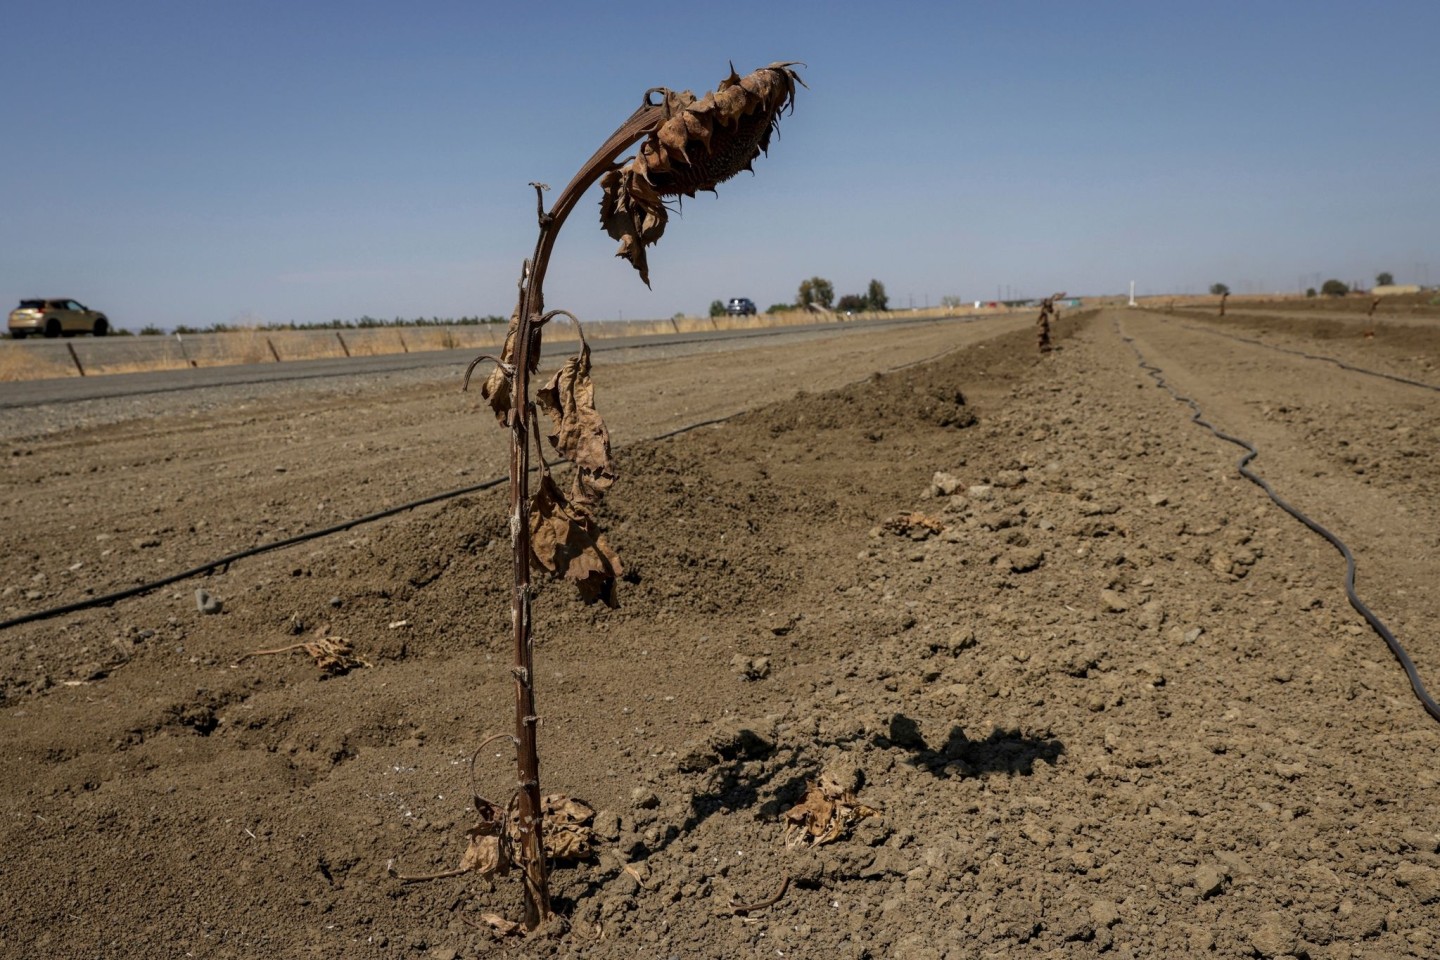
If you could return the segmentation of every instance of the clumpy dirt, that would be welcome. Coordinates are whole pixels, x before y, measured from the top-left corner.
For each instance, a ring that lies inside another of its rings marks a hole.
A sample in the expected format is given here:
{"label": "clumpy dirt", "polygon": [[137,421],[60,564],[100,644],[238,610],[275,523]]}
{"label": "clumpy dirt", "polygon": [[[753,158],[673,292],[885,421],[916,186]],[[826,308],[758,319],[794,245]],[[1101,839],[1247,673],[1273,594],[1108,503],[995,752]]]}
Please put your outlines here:
{"label": "clumpy dirt", "polygon": [[[1234,472],[1239,451],[1188,422],[1189,412],[1145,377],[1122,334],[1225,429],[1258,443],[1259,471],[1356,549],[1360,589],[1432,679],[1439,677],[1440,410],[1434,393],[1212,335],[1207,320],[1119,310],[1061,319],[1057,352],[1037,357],[1028,327],[954,328],[955,350],[937,359],[755,402],[724,423],[624,448],[602,521],[628,566],[618,611],[583,606],[565,584],[545,584],[535,604],[543,785],[596,807],[596,855],[553,872],[565,932],[532,940],[499,939],[480,914],[520,915],[516,883],[463,877],[405,885],[390,874],[438,872],[458,864],[471,822],[470,754],[511,722],[503,492],[478,493],[256,560],[147,597],[1,633],[5,911],[3,956],[450,957],[1432,957],[1440,952],[1440,726],[1422,711],[1382,643],[1344,601],[1341,558]],[[58,573],[34,581],[52,540],[77,554],[107,524],[99,504],[74,497],[70,511],[10,526],[6,615],[81,592]],[[786,815],[823,771],[879,812],[826,845],[787,847]],[[72,457],[77,474],[91,449],[141,450],[134,425],[30,442],[37,463]],[[370,664],[324,679],[303,652],[237,659],[319,636],[345,637]],[[1429,341],[1389,350],[1379,338],[1326,341],[1346,362],[1440,360]],[[493,742],[477,757],[475,790],[503,799],[515,777],[508,752]],[[138,499],[119,538],[137,565],[182,536],[148,533]],[[287,470],[325,472],[305,451],[343,458],[335,428],[291,440]],[[300,502],[236,483],[233,495],[293,528],[308,519]],[[164,484],[163,449],[184,456],[187,434],[158,429],[135,482]],[[851,373],[896,366],[895,344],[878,341]],[[378,414],[342,397],[316,414],[338,421]],[[754,365],[705,371],[737,397]],[[435,412],[414,442],[437,445],[456,429]],[[154,528],[184,530],[183,511],[155,503]],[[196,610],[196,586],[223,601],[218,614]]]}

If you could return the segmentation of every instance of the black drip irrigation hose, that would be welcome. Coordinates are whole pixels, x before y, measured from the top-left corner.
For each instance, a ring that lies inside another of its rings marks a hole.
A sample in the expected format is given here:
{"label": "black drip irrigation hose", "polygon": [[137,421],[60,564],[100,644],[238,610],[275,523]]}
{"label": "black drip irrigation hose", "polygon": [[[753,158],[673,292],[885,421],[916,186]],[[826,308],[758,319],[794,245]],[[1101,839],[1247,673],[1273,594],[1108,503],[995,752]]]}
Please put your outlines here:
{"label": "black drip irrigation hose", "polygon": [[339,524],[236,552],[184,571],[118,591],[57,607],[38,611],[0,622],[0,630],[101,606],[107,606],[119,601],[147,593],[186,579],[211,573],[218,569],[224,571],[235,561],[349,530],[354,527],[389,517],[413,509],[459,496],[492,488],[506,482],[508,478],[498,478],[455,490],[429,496],[346,521]]}
{"label": "black drip irrigation hose", "polygon": [[1351,605],[1385,642],[1406,673],[1413,691],[1431,717],[1440,722],[1440,707],[1425,687],[1411,658],[1393,633],[1360,598],[1355,589],[1356,562],[1350,549],[1339,537],[1278,495],[1268,482],[1250,469],[1248,464],[1259,455],[1258,449],[1250,442],[1226,433],[1205,419],[1199,404],[1191,398],[1180,394],[1167,383],[1161,369],[1149,363],[1133,339],[1123,332],[1117,319],[1116,332],[1131,348],[1138,358],[1140,367],[1175,400],[1186,404],[1193,410],[1191,421],[1204,427],[1218,438],[1240,447],[1246,451],[1237,464],[1240,474],[1260,487],[1277,506],[1327,541],[1341,553],[1347,564],[1344,588]]}
{"label": "black drip irrigation hose", "polygon": [[[184,580],[212,573],[218,569],[224,572],[233,562],[342,532],[424,506],[472,493],[488,490],[508,481],[508,477],[501,477],[411,501],[327,527],[233,553],[168,576],[103,595],[52,608],[36,611],[0,622],[0,631],[14,627],[101,606],[108,606],[120,601],[145,594]],[[740,411],[727,416],[699,421],[647,438],[638,442],[657,442],[710,426],[719,425],[740,416],[747,411]],[[946,350],[931,356],[891,367],[879,372],[890,373],[931,362],[954,351]]]}
{"label": "black drip irrigation hose", "polygon": [[1304,351],[1267,343],[1261,340],[1189,324],[1181,324],[1185,329],[1217,336],[1313,360],[1331,363],[1345,370],[1392,381],[1440,393],[1440,386],[1392,374],[1360,367],[1329,356],[1311,354]]}

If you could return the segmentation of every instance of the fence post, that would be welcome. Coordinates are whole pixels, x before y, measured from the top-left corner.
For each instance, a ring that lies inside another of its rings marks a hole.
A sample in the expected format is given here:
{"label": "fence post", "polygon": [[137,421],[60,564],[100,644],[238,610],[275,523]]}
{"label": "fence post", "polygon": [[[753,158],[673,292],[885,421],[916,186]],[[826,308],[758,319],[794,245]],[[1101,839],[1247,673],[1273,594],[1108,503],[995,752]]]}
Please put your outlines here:
{"label": "fence post", "polygon": [[193,367],[197,366],[196,362],[188,358],[188,354],[185,348],[182,336],[177,332],[175,335],[178,345],[179,344],[182,356],[188,366]]}
{"label": "fence post", "polygon": [[275,362],[280,363],[281,359],[279,356],[273,343],[269,337],[267,337],[266,341],[273,358]]}
{"label": "fence post", "polygon": [[80,376],[85,378],[86,374],[73,344],[67,342],[66,345],[70,355]]}
{"label": "fence post", "polygon": [[403,352],[407,354],[410,352],[409,350],[402,332],[397,331],[397,336],[402,347]]}
{"label": "fence post", "polygon": [[339,342],[346,357],[349,358],[351,355],[350,351],[343,338],[340,332],[336,330],[336,337]]}

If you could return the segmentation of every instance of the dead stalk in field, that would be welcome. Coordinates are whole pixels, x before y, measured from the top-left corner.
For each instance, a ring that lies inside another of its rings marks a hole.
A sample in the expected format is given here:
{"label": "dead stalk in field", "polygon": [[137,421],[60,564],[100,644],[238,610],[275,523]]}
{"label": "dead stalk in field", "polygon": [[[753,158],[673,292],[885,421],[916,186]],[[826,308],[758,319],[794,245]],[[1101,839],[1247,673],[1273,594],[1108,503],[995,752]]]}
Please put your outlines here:
{"label": "dead stalk in field", "polygon": [[1224,317],[1226,314],[1226,303],[1230,295],[1228,291],[1221,294],[1219,308],[1219,316]]}
{"label": "dead stalk in field", "polygon": [[[578,171],[547,212],[544,206],[545,185],[535,183],[539,232],[532,257],[522,266],[519,298],[501,355],[482,390],[499,420],[510,431],[509,522],[512,545],[512,630],[518,784],[507,831],[494,826],[501,813],[481,810],[481,824],[471,835],[500,836],[498,873],[511,862],[520,869],[524,898],[523,930],[533,931],[551,919],[545,840],[545,809],[540,789],[532,630],[532,566],[576,583],[584,599],[614,605],[614,585],[621,572],[620,562],[601,534],[592,513],[615,478],[606,428],[593,406],[589,348],[581,335],[579,355],[570,358],[536,397],[556,428],[548,439],[560,457],[574,464],[574,484],[564,492],[545,468],[535,407],[530,400],[530,377],[538,371],[543,327],[558,315],[580,323],[567,311],[545,311],[543,286],[557,234],[583,194],[597,181],[602,183],[601,222],[620,246],[617,255],[628,259],[649,286],[646,250],[660,238],[668,220],[667,201],[709,190],[745,169],[766,149],[783,110],[792,106],[799,75],[784,61],[739,77],[733,70],[714,92],[697,99],[692,93],[652,87],[636,110]],[[529,474],[532,436],[541,465],[540,489],[531,495]],[[616,160],[638,142],[637,153],[622,164]]]}
{"label": "dead stalk in field", "polygon": [[1037,347],[1042,354],[1050,352],[1053,348],[1051,337],[1051,325],[1053,321],[1058,321],[1058,311],[1055,305],[1056,301],[1064,297],[1066,293],[1060,292],[1042,300],[1041,311],[1037,321]]}

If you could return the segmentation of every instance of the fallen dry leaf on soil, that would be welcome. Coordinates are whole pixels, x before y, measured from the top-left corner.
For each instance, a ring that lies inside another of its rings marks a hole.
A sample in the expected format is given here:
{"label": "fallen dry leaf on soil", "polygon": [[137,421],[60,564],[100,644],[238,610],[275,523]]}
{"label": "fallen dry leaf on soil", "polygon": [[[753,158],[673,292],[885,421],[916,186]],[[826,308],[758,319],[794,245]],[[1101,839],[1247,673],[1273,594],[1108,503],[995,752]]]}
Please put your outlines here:
{"label": "fallen dry leaf on soil", "polygon": [[501,915],[490,912],[480,913],[480,919],[501,937],[516,935],[523,933],[523,927],[520,923],[508,920]]}
{"label": "fallen dry leaf on soil", "polygon": [[353,653],[353,646],[350,641],[337,637],[326,637],[304,643],[303,648],[314,660],[321,673],[330,676],[341,675],[356,667],[367,667],[372,666],[369,661]]}
{"label": "fallen dry leaf on soil", "polygon": [[593,850],[593,832],[590,825],[594,817],[594,810],[583,802],[562,794],[550,794],[542,797],[542,812],[544,845],[547,856],[556,861],[575,862],[589,859]]}
{"label": "fallen dry leaf on soil", "polygon": [[922,540],[939,533],[944,529],[944,523],[937,518],[916,512],[904,512],[884,522],[881,527],[886,531],[913,539]]}
{"label": "fallen dry leaf on soil", "polygon": [[252,651],[236,659],[237,664],[251,657],[274,655],[301,650],[311,656],[323,676],[340,676],[357,667],[368,667],[372,665],[368,660],[353,653],[353,646],[350,641],[339,637],[321,637],[314,640],[289,645],[281,648]]}
{"label": "fallen dry leaf on soil", "polygon": [[[487,880],[497,876],[505,877],[516,862],[512,838],[519,834],[518,807],[513,802],[505,815],[492,803],[477,795],[474,802],[478,817],[476,824],[467,831],[468,844],[459,864],[455,869],[427,875],[401,876],[402,881],[411,882],[448,878],[474,872]],[[561,794],[550,794],[542,798],[542,831],[546,854],[551,860],[573,862],[589,859],[593,850],[593,809],[582,802]]]}
{"label": "fallen dry leaf on soil", "polygon": [[809,784],[804,799],[785,814],[787,847],[824,845],[841,837],[859,820],[880,814],[880,810],[862,803],[829,774],[823,772],[817,780]]}

